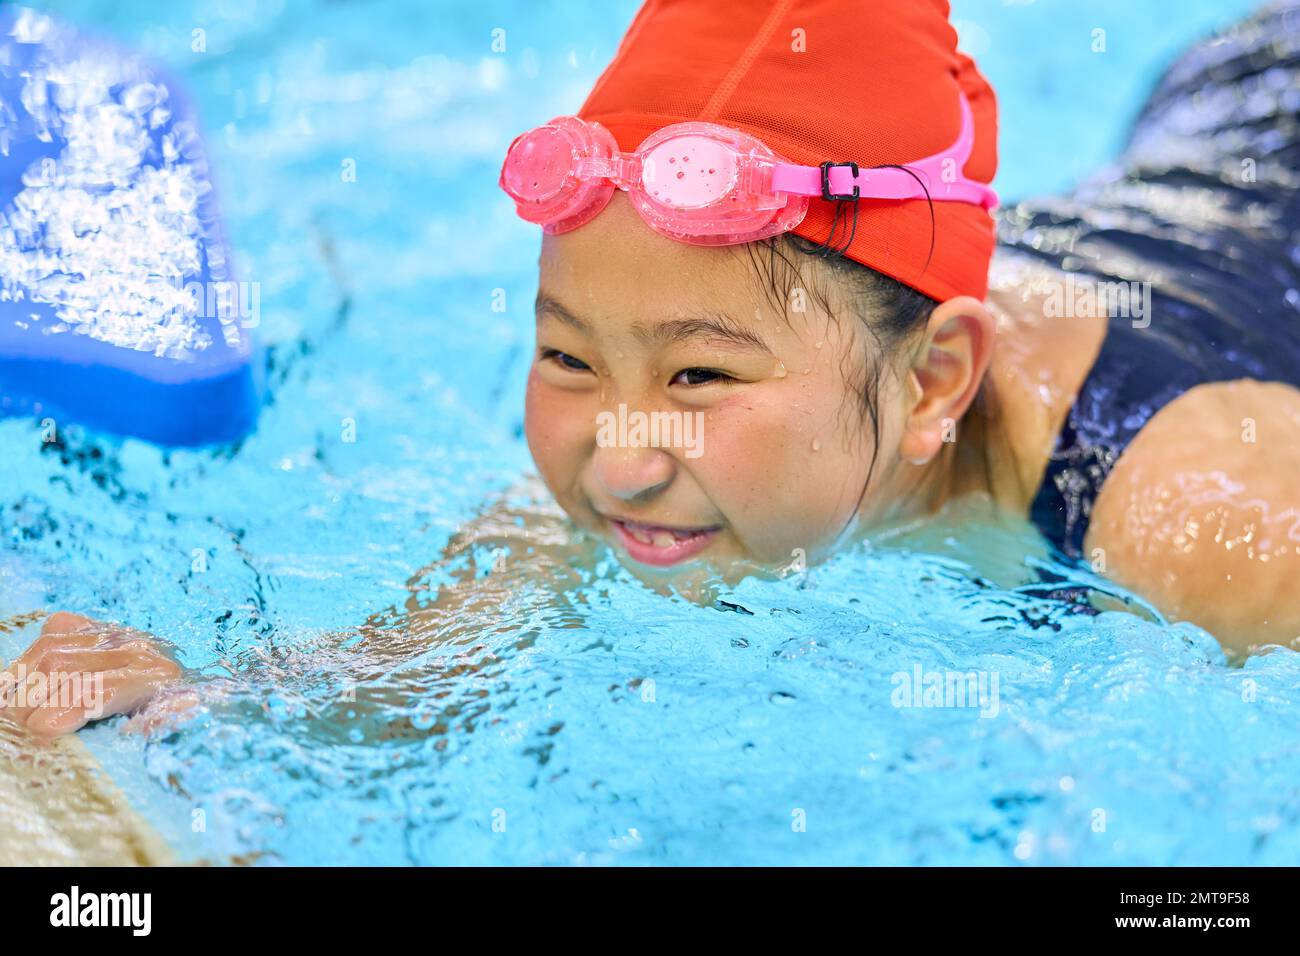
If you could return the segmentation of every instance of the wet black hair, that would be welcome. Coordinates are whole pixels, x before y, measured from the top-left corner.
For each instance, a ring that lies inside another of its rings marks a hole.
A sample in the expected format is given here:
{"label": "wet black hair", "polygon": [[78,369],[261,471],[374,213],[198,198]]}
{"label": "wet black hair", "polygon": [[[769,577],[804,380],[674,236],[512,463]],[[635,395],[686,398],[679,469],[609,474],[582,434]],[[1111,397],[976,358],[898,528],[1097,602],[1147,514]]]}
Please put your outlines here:
{"label": "wet black hair", "polygon": [[819,306],[836,322],[843,306],[836,307],[836,300],[849,305],[871,341],[861,371],[841,368],[855,395],[860,418],[870,422],[874,441],[877,446],[880,438],[878,397],[887,359],[924,328],[937,302],[895,279],[840,255],[826,255],[826,246],[790,233],[745,244],[767,302],[783,317],[797,293]]}
{"label": "wet black hair", "polygon": [[[844,257],[841,251],[788,232],[768,239],[743,245],[748,254],[765,298],[780,316],[785,316],[796,288],[822,308],[836,323],[846,303],[869,341],[859,369],[840,367],[856,401],[857,425],[869,423],[873,443],[867,479],[868,486],[878,459],[880,438],[879,391],[890,361],[898,358],[902,349],[921,347],[920,334],[939,302],[888,275]],[[964,418],[963,434],[985,429],[995,416],[990,391],[982,384],[975,400]],[[991,487],[992,475],[985,442],[946,443],[942,454],[963,457],[963,463],[982,468]],[[854,360],[851,354],[844,357],[846,363]]]}

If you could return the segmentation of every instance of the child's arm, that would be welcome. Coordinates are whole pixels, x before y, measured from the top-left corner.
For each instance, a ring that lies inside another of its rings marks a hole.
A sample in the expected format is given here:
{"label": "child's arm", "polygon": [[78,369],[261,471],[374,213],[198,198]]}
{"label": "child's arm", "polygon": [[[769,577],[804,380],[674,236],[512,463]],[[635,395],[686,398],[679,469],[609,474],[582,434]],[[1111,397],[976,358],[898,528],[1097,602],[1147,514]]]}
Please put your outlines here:
{"label": "child's arm", "polygon": [[594,566],[597,543],[576,533],[573,525],[536,479],[520,481],[452,536],[437,559],[414,574],[407,584],[409,595],[400,608],[394,605],[373,616],[359,628],[362,638],[357,646],[385,658],[404,655],[413,642],[423,647],[473,640],[483,624],[485,615],[500,616],[499,612],[522,588],[542,585],[556,594],[582,582],[581,568]]}
{"label": "child's arm", "polygon": [[[466,655],[523,588],[542,586],[558,600],[566,587],[580,582],[579,566],[590,566],[594,543],[575,534],[572,526],[537,481],[527,481],[509,490],[452,537],[437,560],[415,574],[408,584],[410,595],[400,608],[394,605],[356,627],[268,657],[258,670],[269,687],[289,685],[306,670],[318,674],[328,670],[336,683],[356,688],[356,701],[346,700],[348,712],[370,713],[416,692],[434,662],[420,660],[432,647],[447,646],[449,656]],[[182,671],[157,639],[143,633],[60,611],[47,620],[37,641],[0,678],[0,701],[8,688],[12,706],[0,706],[0,720],[7,716],[35,733],[52,736],[74,732],[93,719],[148,709],[139,722],[146,730],[192,708],[200,699],[196,692],[178,687]],[[103,700],[82,700],[78,706],[19,706],[17,679],[40,671],[47,683],[52,674],[78,674],[91,691],[102,680]],[[469,670],[478,670],[492,655],[470,655]]]}
{"label": "child's arm", "polygon": [[[409,597],[399,606],[391,606],[351,631],[331,635],[307,648],[295,649],[274,665],[288,684],[303,671],[304,656],[315,673],[327,672],[343,693],[321,705],[321,694],[312,695],[316,705],[312,711],[325,734],[338,726],[363,730],[368,740],[427,735],[455,720],[465,701],[430,693],[430,688],[454,674],[459,685],[500,662],[497,652],[520,637],[502,636],[520,616],[515,609],[530,617],[548,605],[559,611],[570,606],[567,591],[582,582],[596,562],[599,543],[578,533],[539,482],[522,482],[501,495],[448,541],[437,560],[414,574],[408,583]],[[428,711],[419,725],[409,717],[409,704],[419,700]],[[558,622],[564,614],[547,615]]]}

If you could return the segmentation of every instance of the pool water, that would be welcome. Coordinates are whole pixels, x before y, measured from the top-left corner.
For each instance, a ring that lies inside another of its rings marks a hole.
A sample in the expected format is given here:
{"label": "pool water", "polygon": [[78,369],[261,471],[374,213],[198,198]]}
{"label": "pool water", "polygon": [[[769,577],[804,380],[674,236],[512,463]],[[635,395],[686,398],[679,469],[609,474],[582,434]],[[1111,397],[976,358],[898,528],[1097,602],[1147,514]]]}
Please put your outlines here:
{"label": "pool water", "polygon": [[[1034,532],[1018,522],[955,513],[895,531],[803,574],[726,588],[712,608],[656,594],[607,556],[563,594],[512,576],[494,605],[440,625],[438,646],[396,658],[357,692],[386,702],[364,719],[342,694],[345,652],[320,644],[406,598],[406,584],[487,501],[530,469],[521,427],[538,241],[494,185],[500,155],[519,129],[575,108],[614,49],[636,5],[245,2],[39,4],[154,53],[186,80],[204,118],[240,277],[259,282],[269,393],[258,431],[236,449],[174,452],[70,429],[52,446],[33,421],[0,420],[0,612],[64,608],[146,629],[175,644],[186,666],[218,683],[225,696],[182,730],[145,741],[105,721],[80,735],[183,860],[319,863],[787,864],[1294,864],[1300,847],[1300,654],[1279,647],[1231,667],[1209,634],[1170,624],[1084,570],[1053,563]],[[1179,3],[1177,17],[1130,3],[956,2],[960,33],[998,89],[1004,130],[998,187],[1006,199],[1065,187],[1114,153],[1156,73],[1185,43],[1246,10],[1246,3]],[[929,706],[929,680],[973,673],[980,692],[964,706]],[[0,656],[16,655],[31,633],[0,635]],[[1108,31],[1104,56],[1088,48],[1097,26]],[[506,52],[490,51],[495,28],[505,29]]]}

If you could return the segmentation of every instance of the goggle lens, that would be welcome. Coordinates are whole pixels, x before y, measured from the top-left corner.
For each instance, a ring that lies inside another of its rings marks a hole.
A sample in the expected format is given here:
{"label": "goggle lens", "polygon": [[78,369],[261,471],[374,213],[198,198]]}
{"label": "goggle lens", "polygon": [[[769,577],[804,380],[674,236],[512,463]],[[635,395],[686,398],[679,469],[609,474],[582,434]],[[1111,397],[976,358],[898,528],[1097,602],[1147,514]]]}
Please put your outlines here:
{"label": "goggle lens", "polygon": [[647,193],[662,204],[681,209],[697,209],[718,202],[730,194],[736,182],[737,165],[735,151],[715,138],[698,135],[683,135],[667,140],[649,150],[643,159],[642,182]]}
{"label": "goggle lens", "polygon": [[546,125],[527,133],[513,144],[503,170],[501,184],[507,193],[518,202],[538,204],[548,202],[559,195],[571,170],[573,161],[573,145],[562,131]]}

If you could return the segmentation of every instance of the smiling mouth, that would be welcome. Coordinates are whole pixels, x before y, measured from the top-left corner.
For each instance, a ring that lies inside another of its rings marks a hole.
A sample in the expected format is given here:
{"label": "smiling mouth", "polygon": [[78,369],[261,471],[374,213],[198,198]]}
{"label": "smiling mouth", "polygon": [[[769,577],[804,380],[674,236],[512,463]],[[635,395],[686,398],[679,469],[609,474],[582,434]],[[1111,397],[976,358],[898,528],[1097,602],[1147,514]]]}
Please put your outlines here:
{"label": "smiling mouth", "polygon": [[668,566],[687,560],[704,550],[720,530],[720,526],[693,528],[678,528],[607,517],[621,543],[632,558],[642,563],[657,566]]}

